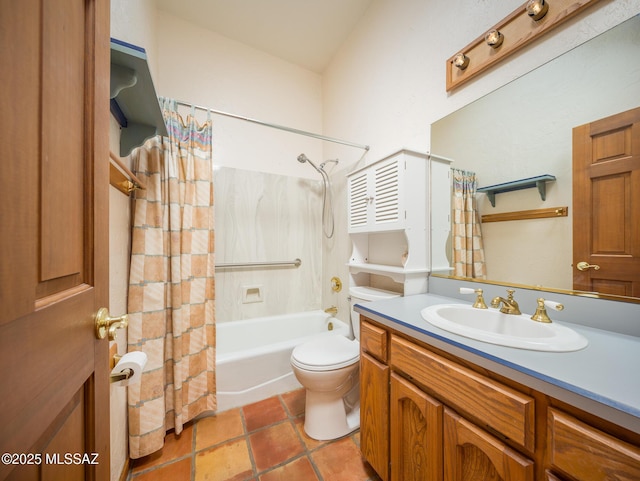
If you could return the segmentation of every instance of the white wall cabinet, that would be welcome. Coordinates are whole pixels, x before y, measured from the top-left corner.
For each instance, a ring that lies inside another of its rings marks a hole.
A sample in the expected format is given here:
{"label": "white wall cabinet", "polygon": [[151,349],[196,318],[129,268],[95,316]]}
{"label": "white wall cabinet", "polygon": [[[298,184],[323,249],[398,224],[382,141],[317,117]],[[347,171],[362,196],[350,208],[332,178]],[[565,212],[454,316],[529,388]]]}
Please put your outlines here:
{"label": "white wall cabinet", "polygon": [[[368,275],[375,274],[388,277],[403,286],[403,295],[427,292],[427,282],[431,258],[431,205],[436,204],[438,209],[448,215],[450,208],[449,189],[430,189],[433,183],[449,185],[449,161],[430,159],[429,154],[403,149],[374,163],[348,174],[348,229],[353,245],[352,254],[349,263],[352,285],[370,285]],[[437,258],[441,259],[440,246],[436,246],[438,250]],[[438,199],[434,199],[432,191],[440,194]],[[439,233],[434,237],[441,238],[443,234]],[[444,253],[444,244],[441,249]]]}
{"label": "white wall cabinet", "polygon": [[[405,222],[404,191],[401,187],[405,183],[406,162],[401,155],[394,155],[389,158],[380,161],[369,167],[351,174],[348,181],[349,203],[349,233],[385,231],[403,229]],[[424,176],[424,171],[415,173]]]}

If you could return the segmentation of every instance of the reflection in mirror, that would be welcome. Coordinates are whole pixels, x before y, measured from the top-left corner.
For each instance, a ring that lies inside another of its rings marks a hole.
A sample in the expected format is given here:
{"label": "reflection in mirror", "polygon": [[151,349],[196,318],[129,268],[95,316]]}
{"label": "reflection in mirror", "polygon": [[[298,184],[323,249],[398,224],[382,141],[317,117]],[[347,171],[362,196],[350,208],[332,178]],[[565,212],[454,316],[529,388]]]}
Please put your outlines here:
{"label": "reflection in mirror", "polygon": [[572,236],[572,128],[640,106],[640,63],[635,60],[640,50],[640,16],[636,16],[433,124],[431,130],[431,151],[454,160],[453,167],[476,172],[481,187],[547,174],[555,176],[556,181],[546,183],[546,200],[542,200],[536,188],[495,195],[495,208],[485,194],[477,194],[480,215],[539,209],[568,207],[568,216],[551,218],[486,223],[482,225],[485,253],[487,279],[502,283],[534,286],[546,289],[573,290]]}

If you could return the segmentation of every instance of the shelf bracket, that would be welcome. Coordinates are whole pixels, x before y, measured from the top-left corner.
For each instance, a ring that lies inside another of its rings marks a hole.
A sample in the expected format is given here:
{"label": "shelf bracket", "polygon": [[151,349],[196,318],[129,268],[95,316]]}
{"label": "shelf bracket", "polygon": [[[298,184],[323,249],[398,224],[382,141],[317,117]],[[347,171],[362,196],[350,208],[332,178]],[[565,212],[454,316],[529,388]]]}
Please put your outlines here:
{"label": "shelf bracket", "polygon": [[546,201],[546,181],[544,180],[537,180],[536,185],[542,201]]}

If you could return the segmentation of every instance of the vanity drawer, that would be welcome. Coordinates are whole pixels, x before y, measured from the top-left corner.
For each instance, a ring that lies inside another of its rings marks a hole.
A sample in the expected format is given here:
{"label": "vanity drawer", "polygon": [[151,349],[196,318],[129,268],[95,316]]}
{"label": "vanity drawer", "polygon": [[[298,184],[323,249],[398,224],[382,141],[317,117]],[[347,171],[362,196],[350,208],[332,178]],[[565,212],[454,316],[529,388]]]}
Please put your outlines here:
{"label": "vanity drawer", "polygon": [[561,411],[551,408],[548,412],[548,449],[551,467],[556,468],[578,479],[623,479],[636,480],[640,479],[640,447],[626,443],[607,434]]}
{"label": "vanity drawer", "polygon": [[446,359],[405,339],[392,335],[390,348],[391,366],[409,376],[432,392],[441,400],[464,415],[475,418],[476,423],[487,426],[525,448],[533,451],[535,436],[535,404],[533,398]]}
{"label": "vanity drawer", "polygon": [[370,354],[379,360],[386,363],[388,358],[388,352],[387,331],[384,329],[373,325],[361,318],[360,337],[360,341],[362,350]]}

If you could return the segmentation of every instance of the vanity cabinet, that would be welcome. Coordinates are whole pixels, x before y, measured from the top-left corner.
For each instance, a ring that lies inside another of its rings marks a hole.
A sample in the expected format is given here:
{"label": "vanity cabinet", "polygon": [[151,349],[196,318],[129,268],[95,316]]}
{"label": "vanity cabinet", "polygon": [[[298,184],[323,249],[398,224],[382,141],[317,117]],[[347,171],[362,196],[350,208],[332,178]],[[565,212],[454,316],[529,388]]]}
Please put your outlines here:
{"label": "vanity cabinet", "polygon": [[360,363],[360,405],[361,427],[360,436],[361,450],[368,461],[384,481],[388,481],[389,457],[389,377],[390,369],[387,364],[387,331],[362,320],[361,324],[360,343],[361,348]]}
{"label": "vanity cabinet", "polygon": [[434,481],[442,479],[443,465],[443,404],[425,393],[414,385],[396,374],[392,374],[391,379],[390,442],[391,460],[391,480],[416,481]]}
{"label": "vanity cabinet", "polygon": [[551,407],[548,411],[548,428],[549,480],[586,480],[595,479],[640,480],[640,448],[630,445],[581,421],[573,416]]}
{"label": "vanity cabinet", "polygon": [[640,480],[640,436],[520,384],[444,352],[361,315],[362,378],[361,383],[361,435],[363,455],[385,481],[439,480],[452,481],[553,481]]}

